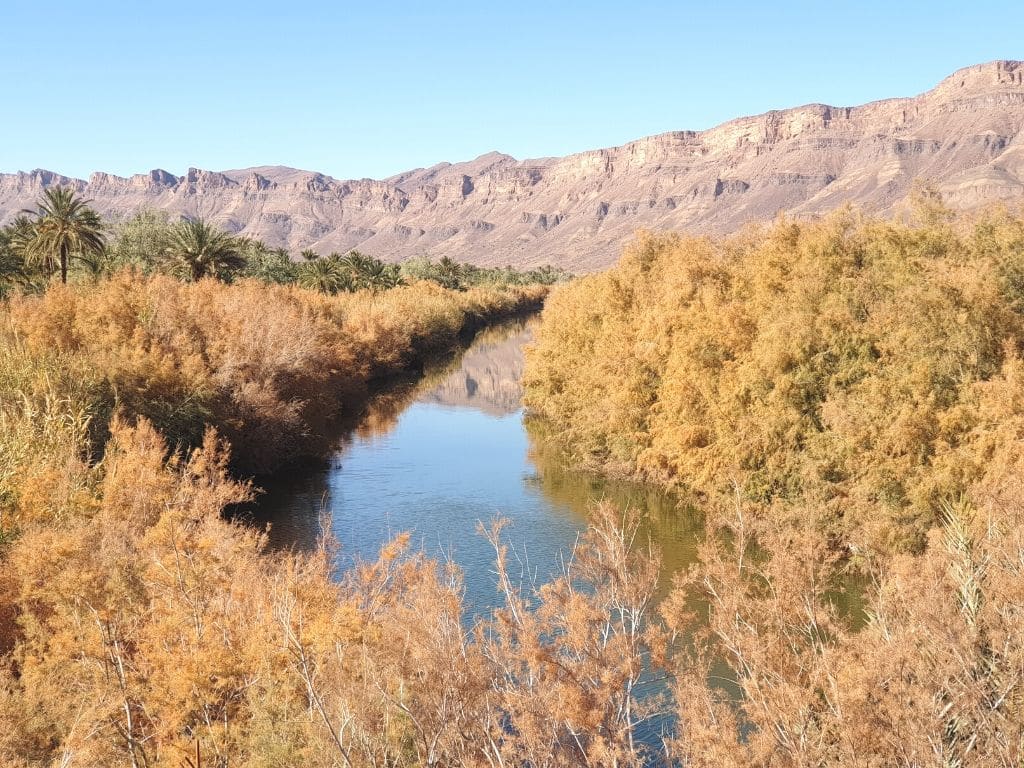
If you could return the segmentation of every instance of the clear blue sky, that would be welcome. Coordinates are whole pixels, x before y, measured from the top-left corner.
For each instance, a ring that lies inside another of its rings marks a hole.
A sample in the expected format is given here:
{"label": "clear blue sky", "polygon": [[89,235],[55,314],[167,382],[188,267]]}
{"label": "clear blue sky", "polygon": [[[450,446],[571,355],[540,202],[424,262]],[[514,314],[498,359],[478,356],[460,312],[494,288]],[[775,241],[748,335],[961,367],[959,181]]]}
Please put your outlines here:
{"label": "clear blue sky", "polygon": [[278,2],[54,2],[6,2],[0,13],[0,69],[4,108],[0,113],[0,172],[42,167],[80,177],[98,169],[126,175],[158,167],[181,174],[189,165],[219,170],[265,164],[282,164],[325,172],[338,177],[379,177],[445,160],[458,162],[495,149],[523,158],[556,155],[616,144],[667,130],[703,129],[734,117],[816,101],[844,105],[921,92],[959,67],[997,58],[1024,58],[1024,2],[759,2],[533,2]]}

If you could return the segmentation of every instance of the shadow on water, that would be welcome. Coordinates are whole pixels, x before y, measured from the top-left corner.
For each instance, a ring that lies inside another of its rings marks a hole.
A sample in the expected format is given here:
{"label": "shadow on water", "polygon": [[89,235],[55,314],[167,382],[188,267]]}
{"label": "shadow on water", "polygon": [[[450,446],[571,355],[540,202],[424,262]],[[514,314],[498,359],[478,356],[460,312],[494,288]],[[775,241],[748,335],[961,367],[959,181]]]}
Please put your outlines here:
{"label": "shadow on water", "polygon": [[[601,499],[641,513],[640,546],[653,545],[663,558],[657,598],[667,595],[674,574],[696,562],[704,531],[703,516],[651,486],[606,480],[571,469],[532,434],[522,408],[523,350],[537,321],[530,318],[486,330],[455,360],[426,370],[421,379],[404,383],[373,399],[360,423],[341,439],[338,450],[328,462],[281,474],[264,481],[265,492],[251,513],[256,524],[270,524],[271,547],[307,549],[316,545],[323,510],[341,547],[338,564],[342,569],[359,559],[375,559],[382,545],[401,532],[410,532],[412,544],[439,558],[450,558],[463,570],[468,620],[500,604],[493,568],[494,552],[478,532],[478,525],[500,517],[510,522],[504,533],[519,578],[540,583],[556,575],[586,525],[588,514]],[[653,746],[674,720],[668,715],[646,722],[637,735]],[[719,663],[711,673],[734,698],[739,694],[727,668]],[[652,677],[644,683],[642,694],[664,693],[665,684]],[[837,589],[837,603],[857,602]],[[706,615],[706,605],[691,604],[696,615]]]}
{"label": "shadow on water", "polygon": [[510,521],[505,537],[520,559],[523,577],[542,580],[554,574],[586,525],[588,511],[601,499],[640,511],[644,522],[640,537],[660,550],[664,564],[661,592],[667,589],[672,573],[694,561],[703,523],[699,515],[680,508],[675,499],[647,486],[609,481],[570,470],[559,458],[539,449],[527,428],[522,408],[523,347],[529,342],[536,319],[507,323],[482,332],[458,359],[426,371],[420,380],[406,382],[373,399],[360,423],[342,438],[337,452],[328,461],[263,479],[264,491],[251,513],[255,524],[269,524],[272,547],[308,549],[317,542],[321,509],[326,511],[341,546],[341,567],[359,558],[375,558],[382,545],[399,532],[411,532],[414,542],[433,555],[451,558],[464,569],[469,610],[483,611],[497,604],[491,548],[477,532],[477,525],[501,517]]}

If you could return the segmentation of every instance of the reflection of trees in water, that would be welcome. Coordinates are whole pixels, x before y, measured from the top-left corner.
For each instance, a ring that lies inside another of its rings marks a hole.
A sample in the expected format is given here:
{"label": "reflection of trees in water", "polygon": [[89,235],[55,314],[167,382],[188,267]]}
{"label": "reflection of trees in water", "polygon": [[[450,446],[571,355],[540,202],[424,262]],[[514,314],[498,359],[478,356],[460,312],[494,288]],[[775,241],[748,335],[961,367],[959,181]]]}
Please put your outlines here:
{"label": "reflection of trees in water", "polygon": [[[522,360],[521,349],[536,321],[530,318],[504,323],[481,330],[467,347],[450,350],[426,363],[421,373],[412,373],[403,381],[389,378],[386,388],[370,396],[358,414],[339,424],[334,448],[339,453],[355,439],[370,439],[388,434],[395,428],[402,414],[417,400],[444,403],[437,393],[451,389],[450,382],[462,379],[464,392],[466,388],[465,360],[476,353],[496,349],[515,348]],[[294,547],[301,550],[313,549],[320,534],[320,514],[327,499],[329,479],[335,458],[324,462],[312,460],[271,477],[262,478],[256,484],[266,489],[256,504],[247,504],[232,513],[261,527],[272,522],[270,541],[273,547]],[[446,402],[459,407],[479,407],[484,393],[477,383],[475,403]],[[506,359],[514,355],[506,352],[497,359]],[[490,408],[480,408],[486,412],[493,413]]]}
{"label": "reflection of trees in water", "polygon": [[[368,402],[359,422],[344,434],[339,447],[346,445],[353,437],[366,438],[381,436],[391,431],[404,411],[414,402],[419,401],[459,407],[474,407],[493,415],[506,415],[519,409],[522,392],[521,380],[523,359],[522,347],[529,340],[530,330],[537,320],[531,318],[501,324],[483,330],[475,336],[468,347],[428,363],[421,374],[400,383],[391,382],[388,389],[373,396]],[[506,384],[499,392],[492,384],[495,380]],[[489,377],[481,375],[482,369],[491,372]]]}
{"label": "reflection of trees in water", "polygon": [[554,504],[572,510],[579,518],[582,526],[597,502],[607,500],[620,510],[632,509],[640,513],[638,546],[652,545],[659,550],[663,564],[658,591],[663,595],[671,584],[672,574],[696,562],[696,550],[704,536],[704,519],[700,512],[680,498],[666,493],[654,486],[631,482],[611,480],[575,469],[562,453],[544,439],[544,422],[528,418],[525,425],[530,444],[529,458],[537,473],[525,480]]}

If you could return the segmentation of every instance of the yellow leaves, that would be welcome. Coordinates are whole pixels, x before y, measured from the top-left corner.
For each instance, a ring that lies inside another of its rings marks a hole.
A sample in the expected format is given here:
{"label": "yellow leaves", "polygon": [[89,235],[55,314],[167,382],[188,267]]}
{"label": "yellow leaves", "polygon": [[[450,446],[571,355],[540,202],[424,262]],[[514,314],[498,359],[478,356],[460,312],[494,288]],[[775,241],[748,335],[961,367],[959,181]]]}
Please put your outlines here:
{"label": "yellow leaves", "polygon": [[39,297],[15,297],[2,318],[11,331],[0,342],[2,350],[19,344],[36,369],[56,354],[63,355],[59,367],[83,369],[96,383],[85,406],[105,419],[118,408],[131,420],[141,415],[150,420],[175,448],[197,446],[207,423],[215,425],[234,447],[234,465],[247,473],[271,471],[290,459],[321,452],[329,442],[328,432],[334,419],[359,406],[369,380],[403,370],[419,357],[452,345],[463,325],[538,305],[547,289],[534,287],[478,288],[462,292],[446,290],[431,282],[402,287],[379,294],[366,292],[328,296],[298,288],[243,281],[229,286],[213,280],[184,284],[164,276],[145,278],[127,271],[91,286],[55,286]]}
{"label": "yellow leaves", "polygon": [[[1010,243],[1018,242],[1021,224],[1013,218],[952,221],[944,214],[913,225],[875,220],[848,209],[814,224],[784,220],[717,240],[641,234],[614,269],[561,287],[549,300],[534,348],[527,353],[527,406],[550,422],[549,433],[575,460],[715,495],[741,474],[764,502],[845,499],[841,521],[838,508],[822,508],[822,524],[847,526],[847,534],[875,514],[906,527],[896,538],[920,544],[924,528],[934,518],[937,489],[961,489],[978,477],[979,460],[968,443],[990,452],[978,430],[1001,429],[980,415],[977,394],[1012,355],[1004,340],[1024,338],[1024,320],[1005,272]],[[884,496],[891,508],[882,511],[876,504]],[[959,457],[935,461],[953,450]],[[895,493],[894,476],[905,489]]]}

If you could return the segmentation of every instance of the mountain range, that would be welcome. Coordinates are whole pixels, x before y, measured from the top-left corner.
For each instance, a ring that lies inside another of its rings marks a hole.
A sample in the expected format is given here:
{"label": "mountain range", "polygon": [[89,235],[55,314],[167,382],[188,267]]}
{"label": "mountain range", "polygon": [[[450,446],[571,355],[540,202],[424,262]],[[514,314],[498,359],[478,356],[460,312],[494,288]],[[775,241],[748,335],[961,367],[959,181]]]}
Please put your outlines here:
{"label": "mountain range", "polygon": [[68,184],[90,199],[99,213],[116,218],[147,208],[166,210],[173,216],[205,217],[236,233],[259,238],[272,246],[328,252],[355,249],[392,261],[419,255],[444,256],[480,264],[529,266],[550,263],[576,271],[596,270],[613,262],[637,229],[726,232],[785,213],[799,217],[815,216],[849,201],[883,215],[896,209],[918,179],[934,185],[951,205],[970,208],[994,201],[1024,201],[1024,61],[996,61],[960,69],[924,94],[847,107],[814,104],[736,119],[705,131],[678,131],[647,137],[621,146],[552,158],[521,160],[496,152],[458,164],[443,163],[380,180],[339,180],[323,174],[273,165],[218,172],[191,168],[181,177],[160,169],[126,178],[97,171],[86,181],[43,170],[0,174],[0,224],[32,205],[46,187]]}

